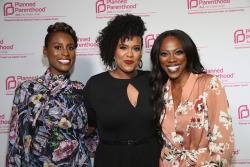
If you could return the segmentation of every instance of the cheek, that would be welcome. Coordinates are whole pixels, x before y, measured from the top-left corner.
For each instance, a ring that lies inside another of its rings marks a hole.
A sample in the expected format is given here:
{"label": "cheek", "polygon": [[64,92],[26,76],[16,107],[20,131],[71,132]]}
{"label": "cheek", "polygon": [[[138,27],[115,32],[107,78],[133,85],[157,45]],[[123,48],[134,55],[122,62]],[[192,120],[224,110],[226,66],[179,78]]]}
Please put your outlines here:
{"label": "cheek", "polygon": [[135,61],[140,62],[142,55],[141,57],[141,52],[137,53],[135,55]]}
{"label": "cheek", "polygon": [[115,58],[117,59],[121,59],[123,57],[123,53],[121,51],[117,50],[115,53]]}
{"label": "cheek", "polygon": [[187,64],[187,59],[186,55],[184,55],[180,58],[180,62],[181,61],[185,64]]}
{"label": "cheek", "polygon": [[159,62],[162,67],[165,63],[166,59],[167,58],[165,58],[161,56],[159,56]]}
{"label": "cheek", "polygon": [[[167,73],[166,66],[166,61],[167,61],[165,57],[161,57],[160,55],[159,60],[159,62],[162,69],[164,71]],[[160,68],[160,67],[159,66],[159,68]]]}

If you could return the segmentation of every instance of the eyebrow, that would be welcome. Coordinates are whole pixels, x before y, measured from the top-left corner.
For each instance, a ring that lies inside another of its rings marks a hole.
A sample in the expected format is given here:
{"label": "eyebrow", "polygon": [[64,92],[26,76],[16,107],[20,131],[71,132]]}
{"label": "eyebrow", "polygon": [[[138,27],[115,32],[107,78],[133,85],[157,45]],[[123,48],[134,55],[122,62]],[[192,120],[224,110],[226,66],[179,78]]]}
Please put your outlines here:
{"label": "eyebrow", "polygon": [[[60,45],[64,44],[59,42],[55,42],[51,44],[62,44]],[[66,45],[74,45],[74,43],[69,43]]]}
{"label": "eyebrow", "polygon": [[[180,48],[176,48],[176,49],[173,50],[175,51],[180,50],[184,50]],[[166,49],[162,50],[159,51],[170,51],[168,50],[164,50]]]}
{"label": "eyebrow", "polygon": [[[119,46],[124,46],[122,45],[129,46],[123,43],[120,44],[116,45]],[[141,45],[135,45],[133,46],[137,46],[141,47]]]}

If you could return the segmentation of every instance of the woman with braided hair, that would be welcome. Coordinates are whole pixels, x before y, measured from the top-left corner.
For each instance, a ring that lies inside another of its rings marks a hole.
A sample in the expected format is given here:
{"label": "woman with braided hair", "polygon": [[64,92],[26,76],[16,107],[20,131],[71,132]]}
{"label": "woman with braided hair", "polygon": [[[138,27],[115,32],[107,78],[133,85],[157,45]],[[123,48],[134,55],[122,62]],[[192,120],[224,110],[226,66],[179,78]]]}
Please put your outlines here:
{"label": "woman with braided hair", "polygon": [[50,25],[47,30],[48,32],[45,38],[45,45],[43,50],[44,56],[48,58],[49,63],[49,67],[43,75],[37,79],[31,81],[27,81],[21,84],[16,88],[13,103],[12,115],[9,140],[8,156],[7,161],[7,166],[23,166],[46,167],[54,167],[58,166],[69,167],[90,167],[91,165],[88,151],[85,145],[84,138],[87,131],[87,115],[84,107],[82,94],[83,86],[80,82],[70,80],[70,75],[69,71],[73,66],[75,62],[75,50],[77,47],[77,39],[76,34],[72,27],[65,23],[57,23]]}
{"label": "woman with braided hair", "polygon": [[153,119],[154,113],[150,103],[151,90],[149,84],[149,72],[138,70],[142,65],[141,57],[143,44],[143,34],[146,29],[143,21],[139,16],[135,16],[130,14],[118,15],[113,19],[109,21],[107,26],[100,33],[100,35],[97,39],[100,48],[102,61],[110,70],[94,76],[89,79],[84,89],[85,97],[85,104],[89,119],[89,125],[93,131],[96,127],[99,133],[100,141],[96,151],[94,165],[96,167],[157,167],[160,154],[160,148],[155,137],[155,131],[151,124]]}

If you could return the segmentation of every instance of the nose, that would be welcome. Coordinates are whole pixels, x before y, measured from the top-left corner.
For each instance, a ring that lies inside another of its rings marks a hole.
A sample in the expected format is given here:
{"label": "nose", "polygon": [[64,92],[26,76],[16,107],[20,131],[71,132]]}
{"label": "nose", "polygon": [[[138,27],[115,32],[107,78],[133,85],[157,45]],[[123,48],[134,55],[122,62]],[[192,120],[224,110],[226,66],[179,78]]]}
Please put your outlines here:
{"label": "nose", "polygon": [[67,48],[62,48],[61,52],[63,56],[69,56],[69,52]]}
{"label": "nose", "polygon": [[171,62],[175,62],[176,60],[176,58],[174,54],[171,54],[169,57],[168,61]]}
{"label": "nose", "polygon": [[132,49],[128,49],[127,53],[127,57],[133,57],[133,53]]}

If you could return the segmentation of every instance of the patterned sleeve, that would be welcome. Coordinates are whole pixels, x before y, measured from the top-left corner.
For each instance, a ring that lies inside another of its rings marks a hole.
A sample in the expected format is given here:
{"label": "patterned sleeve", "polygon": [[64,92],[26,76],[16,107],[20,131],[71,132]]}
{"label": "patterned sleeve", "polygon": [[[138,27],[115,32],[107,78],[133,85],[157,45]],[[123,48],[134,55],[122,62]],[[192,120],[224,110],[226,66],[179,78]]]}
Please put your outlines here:
{"label": "patterned sleeve", "polygon": [[221,82],[219,78],[214,76],[211,80],[208,86],[207,102],[208,120],[208,129],[209,135],[206,137],[209,141],[209,157],[208,161],[203,164],[204,166],[208,165],[212,165],[221,167],[230,166],[231,161],[232,159],[232,155],[234,147],[234,138],[232,126],[232,120],[230,115],[229,106],[224,86],[222,82]]}
{"label": "patterned sleeve", "polygon": [[13,103],[11,117],[11,119],[9,141],[7,160],[7,166],[25,166],[27,162],[28,164],[29,158],[29,152],[31,140],[32,140],[29,134],[29,124],[27,120],[28,115],[27,102],[28,97],[27,99],[28,94],[27,94],[25,89],[20,86],[16,88]]}

